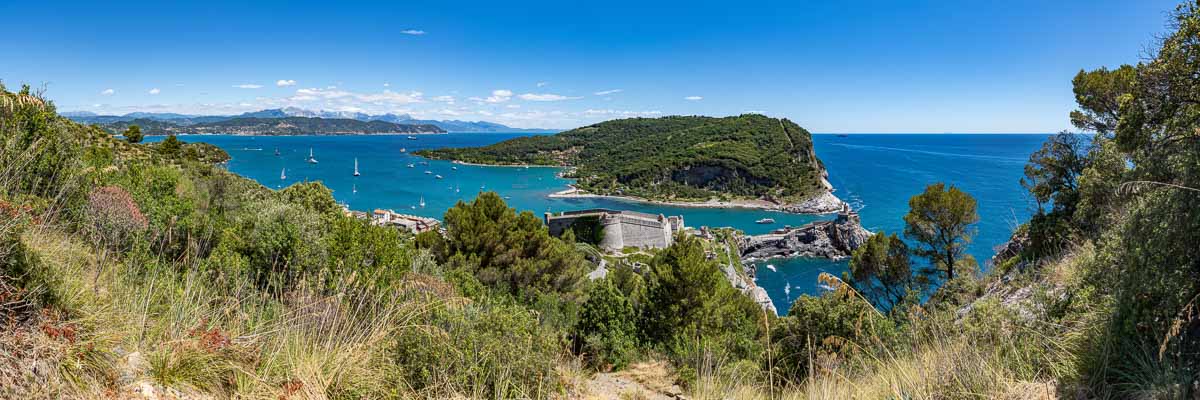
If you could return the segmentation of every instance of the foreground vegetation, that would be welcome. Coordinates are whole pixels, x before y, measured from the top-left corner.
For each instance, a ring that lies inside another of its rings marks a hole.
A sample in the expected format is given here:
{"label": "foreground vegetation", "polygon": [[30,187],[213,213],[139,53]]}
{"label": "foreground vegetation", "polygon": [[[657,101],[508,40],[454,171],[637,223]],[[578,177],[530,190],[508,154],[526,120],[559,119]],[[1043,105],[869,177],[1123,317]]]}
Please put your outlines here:
{"label": "foreground vegetation", "polygon": [[611,195],[627,195],[659,200],[708,200],[712,198],[765,198],[783,201],[803,201],[828,190],[822,183],[824,167],[814,154],[810,133],[791,121],[752,114],[721,118],[691,116],[674,116],[659,118],[636,118],[608,121],[552,135],[517,138],[479,148],[454,148],[420,151],[415,154],[429,157],[489,164],[526,164],[571,166],[579,188],[591,193]]}
{"label": "foreground vegetation", "polygon": [[1070,120],[1087,135],[1066,132],[1052,137],[1031,157],[1023,180],[1039,211],[996,256],[987,275],[961,251],[972,235],[975,201],[955,188],[935,183],[911,200],[903,233],[879,233],[855,252],[846,277],[821,276],[828,294],[800,297],[782,317],[768,314],[730,285],[699,239],[682,236],[670,249],[638,255],[636,266],[614,265],[606,278],[589,282],[584,276],[601,256],[571,231],[555,239],[532,213],[518,213],[490,192],[445,212],[445,232],[412,236],[345,216],[321,183],[300,183],[275,192],[215,165],[227,156],[213,147],[170,139],[150,145],[117,140],[102,130],[58,118],[52,103],[25,87],[15,93],[0,89],[0,398],[127,398],[165,396],[192,398],[586,398],[596,378],[615,370],[647,387],[677,385],[694,398],[1196,398],[1200,389],[1200,163],[1200,3],[1179,8],[1174,29],[1143,65],[1079,72],[1073,83],[1079,107]]}

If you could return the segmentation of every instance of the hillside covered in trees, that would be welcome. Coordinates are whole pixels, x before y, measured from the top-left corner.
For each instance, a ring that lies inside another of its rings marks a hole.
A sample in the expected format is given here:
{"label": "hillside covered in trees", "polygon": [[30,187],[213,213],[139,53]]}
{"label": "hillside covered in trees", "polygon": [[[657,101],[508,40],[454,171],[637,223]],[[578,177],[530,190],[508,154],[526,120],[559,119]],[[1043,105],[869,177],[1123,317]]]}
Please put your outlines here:
{"label": "hillside covered in trees", "polygon": [[634,196],[659,200],[707,200],[711,198],[769,199],[784,202],[800,202],[829,191],[824,182],[824,167],[814,153],[810,133],[787,119],[775,119],[755,114],[721,118],[686,116],[623,119],[604,122],[552,135],[516,138],[485,147],[440,149],[416,152],[421,156],[487,164],[528,164],[566,166],[572,168],[568,176],[577,179],[577,188],[596,194]]}
{"label": "hillside covered in trees", "polygon": [[104,123],[99,126],[112,133],[123,132],[131,126],[139,126],[144,134],[153,135],[203,134],[261,135],[331,135],[445,133],[441,128],[427,124],[399,124],[381,121],[363,121],[352,119],[333,119],[310,117],[289,117],[273,118],[240,117],[213,121],[207,121],[184,124],[155,119],[141,118]]}
{"label": "hillside covered in trees", "polygon": [[[1171,27],[1141,64],[1079,71],[1072,82],[1078,109],[1065,116],[1079,131],[1056,134],[1028,158],[1023,181],[1038,212],[996,253],[987,272],[963,250],[978,219],[975,198],[954,186],[933,182],[909,201],[903,232],[878,232],[854,252],[846,275],[821,274],[822,295],[798,297],[784,316],[771,315],[733,287],[703,238],[681,235],[669,248],[606,258],[568,232],[553,238],[535,214],[513,210],[494,192],[457,204],[443,215],[445,231],[411,235],[345,215],[319,181],[273,190],[222,169],[220,149],[168,139],[151,145],[116,139],[97,127],[81,125],[57,116],[54,104],[26,86],[12,93],[0,84],[0,398],[234,398],[267,399],[334,398],[618,398],[685,397],[700,399],[962,399],[1085,398],[1196,399],[1200,392],[1200,164],[1200,3],[1189,2],[1175,10]],[[602,260],[608,261],[608,275],[592,280],[585,275]]]}

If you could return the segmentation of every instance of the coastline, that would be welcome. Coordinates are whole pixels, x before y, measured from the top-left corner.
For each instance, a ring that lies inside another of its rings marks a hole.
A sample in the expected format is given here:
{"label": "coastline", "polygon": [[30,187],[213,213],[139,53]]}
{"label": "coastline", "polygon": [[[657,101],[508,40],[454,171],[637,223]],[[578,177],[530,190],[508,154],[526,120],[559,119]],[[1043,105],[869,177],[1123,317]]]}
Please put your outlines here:
{"label": "coastline", "polygon": [[631,196],[609,195],[602,195],[584,192],[570,184],[568,189],[553,193],[546,196],[552,198],[605,198],[609,199],[642,203],[680,207],[707,208],[736,208],[773,211],[800,214],[820,215],[837,213],[845,203],[829,192],[799,204],[779,204],[761,200],[734,200],[724,201],[711,199],[703,202],[675,201],[654,200]]}
{"label": "coastline", "polygon": [[[475,163],[453,160],[450,162],[454,164],[470,166],[491,167],[527,168],[565,168],[567,167],[548,165],[522,164],[491,164]],[[438,160],[422,156],[420,157],[432,160]]]}
{"label": "coastline", "polygon": [[452,133],[450,132],[421,132],[417,133],[335,133],[313,134],[248,134],[226,133],[184,133],[172,134],[148,133],[143,136],[167,136],[174,135],[178,137],[193,136],[231,136],[254,137],[295,137],[318,136],[393,136],[442,135]]}

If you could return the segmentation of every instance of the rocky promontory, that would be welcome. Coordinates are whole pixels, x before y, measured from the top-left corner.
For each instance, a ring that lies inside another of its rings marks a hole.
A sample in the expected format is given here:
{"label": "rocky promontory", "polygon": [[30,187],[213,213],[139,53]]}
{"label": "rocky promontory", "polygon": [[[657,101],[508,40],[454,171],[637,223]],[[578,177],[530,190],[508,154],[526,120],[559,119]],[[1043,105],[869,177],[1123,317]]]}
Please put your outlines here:
{"label": "rocky promontory", "polygon": [[834,259],[847,257],[870,237],[871,232],[862,227],[858,215],[844,206],[835,220],[813,222],[800,227],[779,229],[771,233],[745,237],[739,245],[742,259],[746,261],[785,257],[820,257]]}

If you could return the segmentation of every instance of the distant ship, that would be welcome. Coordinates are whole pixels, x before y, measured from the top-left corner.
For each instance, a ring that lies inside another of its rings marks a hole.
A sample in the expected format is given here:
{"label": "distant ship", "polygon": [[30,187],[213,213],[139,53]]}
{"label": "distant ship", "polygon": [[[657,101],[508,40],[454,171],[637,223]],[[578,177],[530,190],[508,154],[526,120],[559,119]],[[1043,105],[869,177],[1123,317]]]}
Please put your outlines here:
{"label": "distant ship", "polygon": [[439,175],[435,175],[435,178],[438,179],[443,179],[443,175],[442,177],[439,173]]}
{"label": "distant ship", "polygon": [[400,151],[401,153],[405,153],[407,152],[406,148],[401,148]]}
{"label": "distant ship", "polygon": [[423,208],[427,205],[426,204],[422,196],[419,201],[419,206]]}
{"label": "distant ship", "polygon": [[410,140],[416,140],[418,139],[414,136],[407,136],[407,139]]}
{"label": "distant ship", "polygon": [[452,170],[457,170],[457,167],[456,166],[452,166]]}
{"label": "distant ship", "polygon": [[432,174],[432,172],[428,170],[427,170],[423,173],[428,174]]}
{"label": "distant ship", "polygon": [[771,218],[764,218],[756,221],[757,224],[773,224],[777,221]]}
{"label": "distant ship", "polygon": [[353,176],[356,176],[354,177],[360,176],[360,171],[359,173],[357,159],[356,157],[354,160],[354,169]]}
{"label": "distant ship", "polygon": [[286,174],[286,169],[284,169],[281,171],[281,175],[280,179],[282,180],[286,180],[287,179]]}
{"label": "distant ship", "polygon": [[352,183],[352,193],[357,193],[356,185],[353,185]]}
{"label": "distant ship", "polygon": [[274,150],[274,156],[280,156],[280,153],[277,147]]}
{"label": "distant ship", "polygon": [[308,158],[307,157],[307,162],[311,164],[317,164],[318,162],[315,158],[313,154],[313,150],[310,146],[310,154]]}
{"label": "distant ship", "polygon": [[410,163],[406,165],[408,166],[406,167],[411,168],[415,168],[415,165],[411,163]]}

